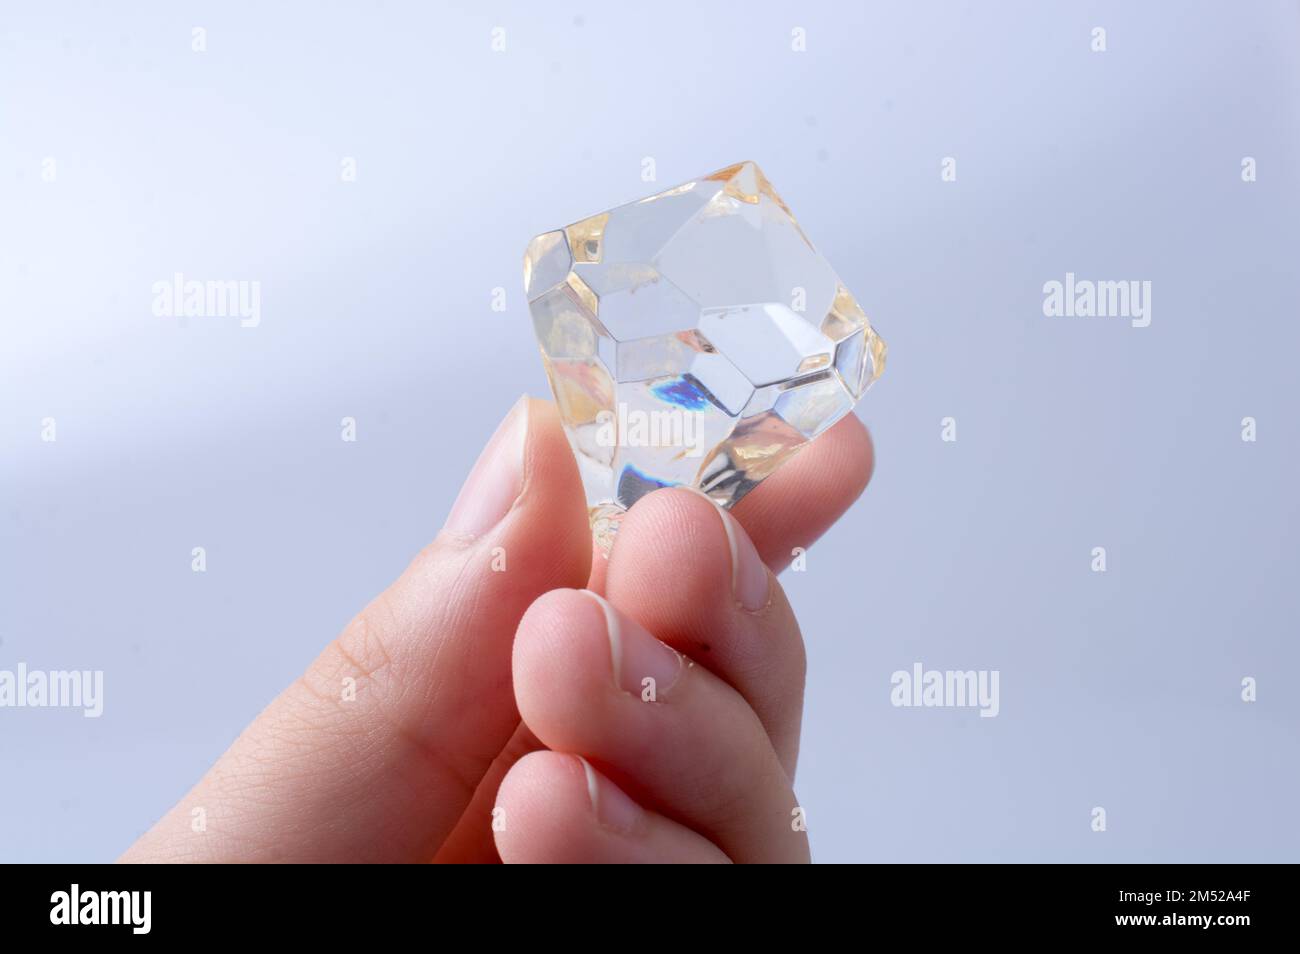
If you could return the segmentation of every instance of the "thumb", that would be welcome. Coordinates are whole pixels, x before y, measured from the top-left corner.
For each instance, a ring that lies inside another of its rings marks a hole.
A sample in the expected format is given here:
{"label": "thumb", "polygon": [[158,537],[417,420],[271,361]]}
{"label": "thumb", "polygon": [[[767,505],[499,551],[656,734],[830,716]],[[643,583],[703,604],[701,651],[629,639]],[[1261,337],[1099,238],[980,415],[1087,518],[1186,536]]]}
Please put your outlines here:
{"label": "thumb", "polygon": [[552,404],[523,398],[511,410],[482,453],[437,539],[418,555],[401,577],[356,617],[314,663],[251,724],[192,791],[122,857],[124,861],[421,861],[430,860],[469,802],[477,784],[518,723],[510,676],[511,645],[517,624],[531,601],[551,588],[584,586],[590,569],[590,537],[577,467]]}

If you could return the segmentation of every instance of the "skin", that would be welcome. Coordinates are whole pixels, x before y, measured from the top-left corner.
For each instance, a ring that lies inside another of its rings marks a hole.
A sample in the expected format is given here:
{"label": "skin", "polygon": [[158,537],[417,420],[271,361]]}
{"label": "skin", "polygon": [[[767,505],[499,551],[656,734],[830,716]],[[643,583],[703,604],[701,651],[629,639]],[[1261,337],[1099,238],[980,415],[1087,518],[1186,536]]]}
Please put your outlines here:
{"label": "skin", "polygon": [[[576,464],[551,403],[524,398],[511,412],[474,469],[443,531],[245,730],[188,794],[122,856],[124,862],[800,862],[809,860],[807,837],[792,824],[804,676],[804,649],[797,622],[774,575],[788,564],[794,547],[809,547],[859,496],[870,477],[874,458],[867,430],[849,414],[756,488],[729,515],[688,489],[660,490],[641,500],[626,516],[608,560],[593,552]],[[504,553],[506,570],[493,570],[494,554]],[[195,810],[201,808],[205,831],[194,831]],[[651,702],[643,680],[657,673]]]}

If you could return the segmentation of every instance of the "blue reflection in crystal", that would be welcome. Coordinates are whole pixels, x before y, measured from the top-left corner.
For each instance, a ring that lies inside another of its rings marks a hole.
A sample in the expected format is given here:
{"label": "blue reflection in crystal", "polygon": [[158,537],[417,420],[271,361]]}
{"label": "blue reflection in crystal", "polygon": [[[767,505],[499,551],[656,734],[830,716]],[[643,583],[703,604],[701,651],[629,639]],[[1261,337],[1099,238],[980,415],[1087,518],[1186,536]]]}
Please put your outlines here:
{"label": "blue reflection in crystal", "polygon": [[692,375],[683,375],[655,385],[650,389],[654,395],[667,403],[675,404],[690,411],[701,411],[709,407],[710,403],[708,395]]}
{"label": "blue reflection in crystal", "polygon": [[665,487],[678,486],[676,481],[663,481],[645,473],[629,462],[624,465],[620,473],[616,496],[618,501],[625,507],[629,507],[646,494]]}

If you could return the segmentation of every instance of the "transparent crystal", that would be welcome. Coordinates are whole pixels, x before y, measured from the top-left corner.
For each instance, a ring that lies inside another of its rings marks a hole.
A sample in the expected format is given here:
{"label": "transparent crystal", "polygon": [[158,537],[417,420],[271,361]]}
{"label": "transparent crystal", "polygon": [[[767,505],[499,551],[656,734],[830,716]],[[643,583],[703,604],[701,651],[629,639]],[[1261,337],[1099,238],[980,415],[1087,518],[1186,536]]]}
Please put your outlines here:
{"label": "transparent crystal", "polygon": [[546,371],[579,466],[596,540],[607,551],[623,513],[646,493],[665,486],[690,484],[729,508],[803,446],[847,413],[883,370],[886,350],[858,303],[808,241],[790,211],[755,163],[746,162],[533,238],[524,255],[525,288]]}

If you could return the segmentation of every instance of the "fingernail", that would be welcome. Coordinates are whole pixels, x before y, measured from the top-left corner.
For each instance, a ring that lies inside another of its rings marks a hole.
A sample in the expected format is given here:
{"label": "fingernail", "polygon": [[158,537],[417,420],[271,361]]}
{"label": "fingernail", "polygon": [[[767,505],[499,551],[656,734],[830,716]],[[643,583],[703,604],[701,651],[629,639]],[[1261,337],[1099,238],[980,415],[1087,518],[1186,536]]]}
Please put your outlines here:
{"label": "fingernail", "polygon": [[575,756],[581,763],[584,770],[589,797],[593,812],[600,823],[606,827],[625,832],[631,832],[641,820],[644,811],[626,793],[595,771],[588,761],[580,756]]}
{"label": "fingernail", "polygon": [[590,591],[583,591],[601,607],[605,617],[607,635],[609,640],[613,679],[621,689],[639,696],[646,702],[654,702],[677,681],[683,668],[684,659],[680,654],[654,637],[639,631],[624,633],[614,610],[604,598]]}
{"label": "fingernail", "polygon": [[769,598],[769,574],[749,536],[731,514],[719,508],[727,534],[731,555],[733,596],[746,611],[758,611],[767,606]]}
{"label": "fingernail", "polygon": [[748,535],[732,515],[712,498],[695,488],[684,487],[710,502],[719,513],[728,542],[731,560],[733,598],[747,611],[757,611],[766,607],[769,600],[769,576],[768,571]]}
{"label": "fingernail", "polygon": [[525,441],[528,427],[528,400],[524,395],[514,405],[484,448],[459,494],[443,528],[453,534],[475,538],[489,531],[505,517],[522,490]]}

